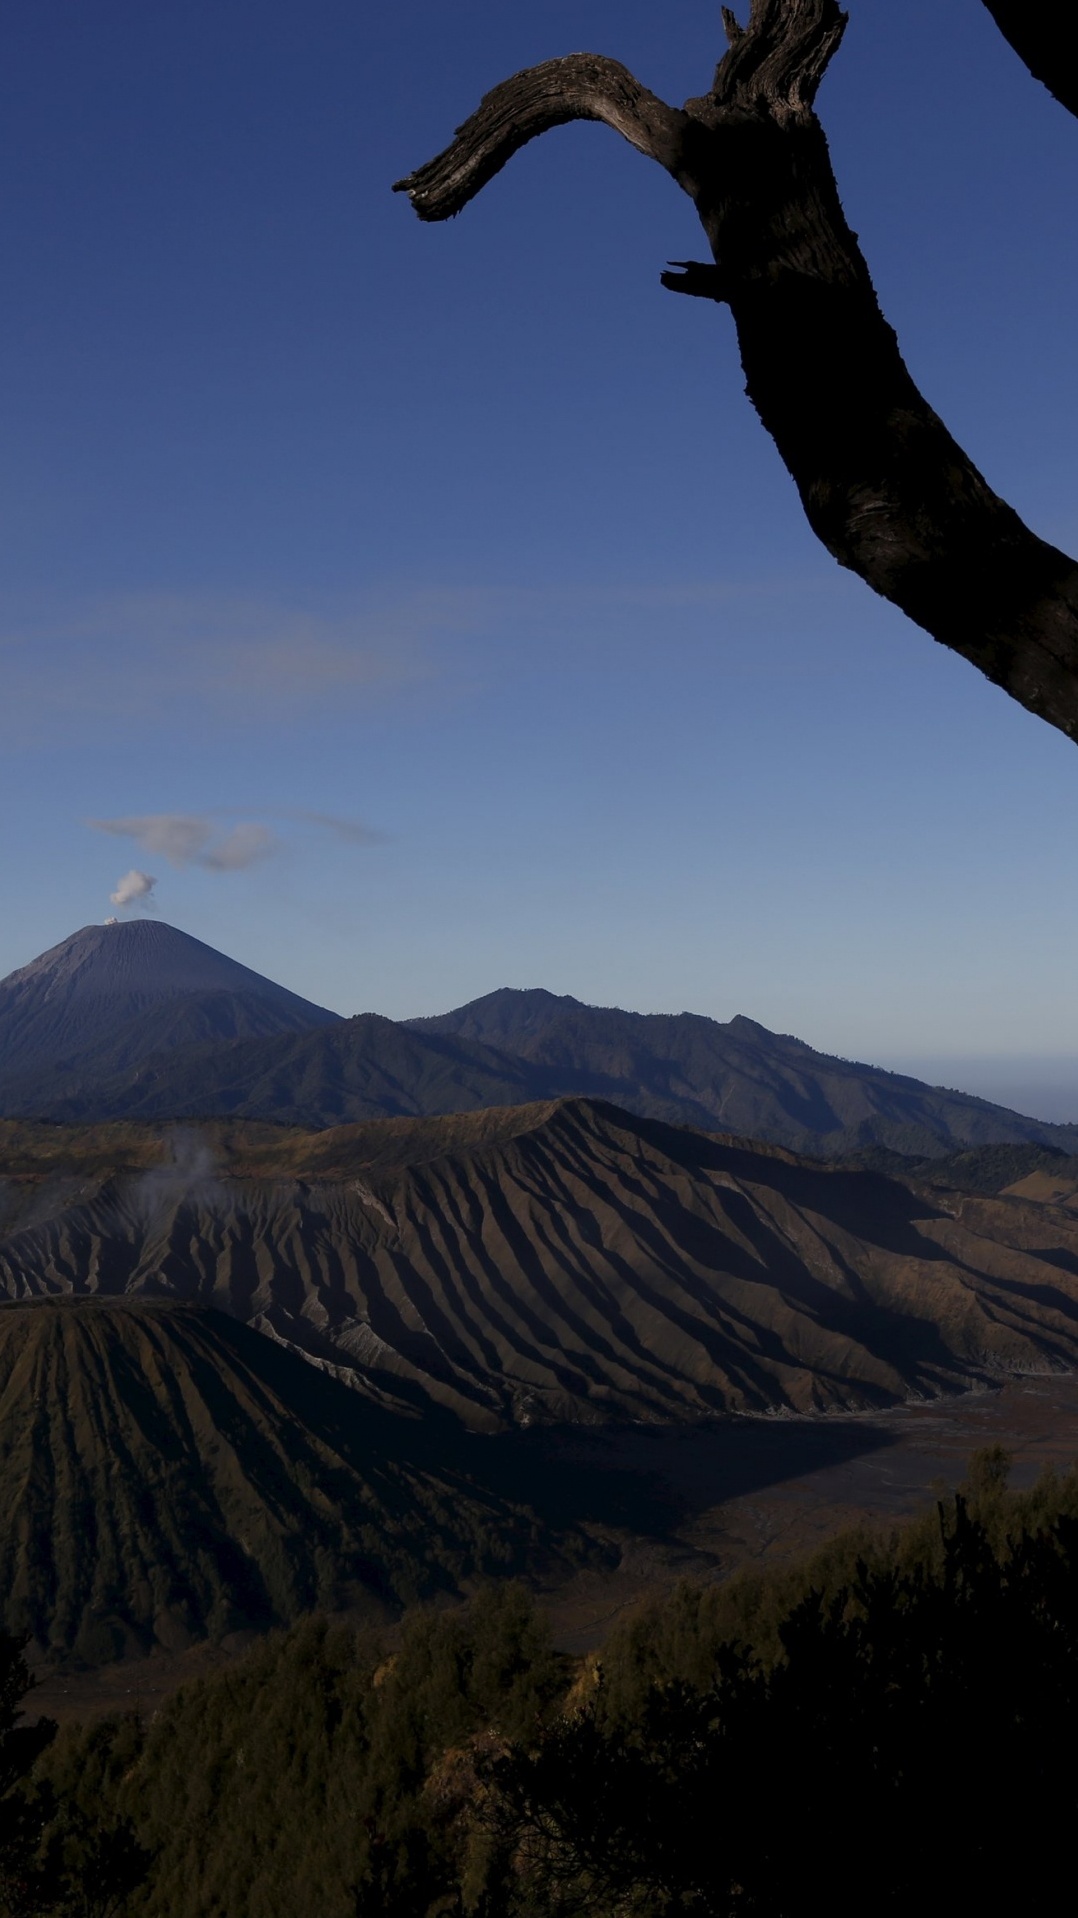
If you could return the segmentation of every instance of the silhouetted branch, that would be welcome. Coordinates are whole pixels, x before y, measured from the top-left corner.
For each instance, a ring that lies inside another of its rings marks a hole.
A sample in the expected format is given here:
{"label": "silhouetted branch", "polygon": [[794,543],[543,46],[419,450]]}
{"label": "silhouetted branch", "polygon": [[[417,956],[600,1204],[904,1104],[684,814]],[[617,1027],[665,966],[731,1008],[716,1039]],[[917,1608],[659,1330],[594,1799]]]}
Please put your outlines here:
{"label": "silhouetted branch", "polygon": [[722,303],[728,299],[727,284],[719,268],[712,264],[695,261],[669,261],[668,267],[680,269],[676,272],[666,271],[660,275],[661,284],[668,290],[688,295],[706,298]]}
{"label": "silhouetted branch", "polygon": [[1078,115],[1078,29],[1072,0],[985,0],[985,4],[1004,36],[1033,75],[1073,114]]}
{"label": "silhouetted branch", "polygon": [[[622,65],[581,53],[522,72],[492,91],[445,152],[400,183],[423,220],[441,220],[459,211],[525,142],[553,126],[584,117],[603,120],[669,171],[693,200],[710,244],[714,267],[692,262],[661,277],[671,290],[728,302],[735,320],[748,392],[799,490],[808,521],[833,556],[1032,711],[1078,739],[1078,565],[1030,531],[980,474],[915,386],[877,301],[866,263],[843,213],[823,132],[812,110],[817,89],[842,37],[847,19],[834,0],[753,0],[745,28],[726,7],[722,16],[729,45],[707,94],[675,110],[645,90]],[[986,0],[998,17],[1021,6],[1046,17],[1048,0]]]}
{"label": "silhouetted branch", "polygon": [[522,71],[487,93],[476,112],[459,128],[451,147],[395,185],[394,190],[407,192],[421,220],[440,221],[458,213],[524,144],[555,126],[583,119],[598,120],[613,128],[640,151],[672,171],[677,171],[685,115],[672,109],[640,85],[623,65],[601,56],[578,53]]}

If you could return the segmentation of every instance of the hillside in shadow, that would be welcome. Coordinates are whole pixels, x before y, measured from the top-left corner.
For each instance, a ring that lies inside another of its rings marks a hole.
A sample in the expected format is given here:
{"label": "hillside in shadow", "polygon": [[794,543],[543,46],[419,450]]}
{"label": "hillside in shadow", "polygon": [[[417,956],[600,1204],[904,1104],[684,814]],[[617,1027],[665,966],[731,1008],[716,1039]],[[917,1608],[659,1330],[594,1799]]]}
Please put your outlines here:
{"label": "hillside in shadow", "polygon": [[697,1420],[732,1411],[871,1409],[1020,1371],[1071,1368],[1078,1357],[1078,1223],[1072,1214],[1012,1197],[964,1193],[805,1160],[783,1150],[634,1117],[602,1102],[566,1101],[308,1136],[235,1127],[181,1140],[170,1159],[130,1130],[111,1173],[90,1133],[80,1133],[66,1162],[49,1128],[9,1135],[13,1168],[0,1187],[0,1287],[12,1299],[64,1294],[197,1301],[270,1332],[388,1408],[417,1411],[440,1407],[480,1432],[538,1423]]}
{"label": "hillside in shadow", "polygon": [[[89,1664],[158,1647],[173,1652],[201,1638],[285,1624],[318,1607],[386,1619],[417,1599],[456,1593],[477,1577],[525,1572],[534,1576],[590,1560],[598,1548],[576,1530],[565,1499],[566,1528],[557,1531],[527,1505],[505,1471],[497,1488],[483,1479],[483,1451],[443,1420],[419,1425],[382,1411],[255,1331],[218,1312],[174,1304],[66,1299],[0,1307],[0,1626],[29,1635],[42,1651]],[[543,1476],[556,1488],[557,1468]]]}

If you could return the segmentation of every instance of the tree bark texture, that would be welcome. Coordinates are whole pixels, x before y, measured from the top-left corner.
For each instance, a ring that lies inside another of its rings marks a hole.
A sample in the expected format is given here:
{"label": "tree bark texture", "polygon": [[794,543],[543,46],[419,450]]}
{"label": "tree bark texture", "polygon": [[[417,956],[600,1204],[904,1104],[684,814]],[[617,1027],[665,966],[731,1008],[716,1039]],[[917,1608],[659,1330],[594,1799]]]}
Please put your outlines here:
{"label": "tree bark texture", "polygon": [[[812,109],[816,91],[847,23],[835,0],[752,0],[747,27],[722,9],[729,46],[707,94],[673,109],[644,89],[622,65],[599,56],[575,54],[517,74],[489,93],[447,150],[399,184],[424,220],[442,220],[458,212],[526,141],[556,125],[580,118],[600,119],[665,168],[694,201],[713,258],[662,274],[666,287],[728,303],[735,322],[749,396],[793,477],[811,527],[835,558],[1035,713],[1078,740],[1078,565],[1031,532],[983,478],[918,390],[878,304],[866,263],[843,213],[823,131]],[[1006,0],[987,0],[996,13]]]}

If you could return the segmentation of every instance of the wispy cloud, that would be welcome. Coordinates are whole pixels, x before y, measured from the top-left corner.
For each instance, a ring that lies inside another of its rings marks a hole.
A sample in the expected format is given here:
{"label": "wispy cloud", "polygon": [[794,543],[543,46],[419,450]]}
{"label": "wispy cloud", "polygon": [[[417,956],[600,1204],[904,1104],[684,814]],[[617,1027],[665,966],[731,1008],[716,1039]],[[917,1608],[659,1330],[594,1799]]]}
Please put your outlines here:
{"label": "wispy cloud", "polygon": [[282,844],[273,829],[257,821],[241,821],[223,833],[210,817],[176,813],[164,813],[89,820],[85,823],[99,832],[135,840],[145,851],[163,857],[176,867],[197,865],[216,872],[240,871],[274,854]]}
{"label": "wispy cloud", "polygon": [[650,622],[672,612],[718,616],[727,625],[748,608],[818,605],[822,613],[843,586],[841,576],[824,567],[820,572],[795,581],[764,578],[425,587],[397,592],[385,589],[348,604],[307,606],[239,596],[124,595],[23,618],[0,613],[0,651],[8,712],[100,716],[123,722],[158,719],[166,705],[176,701],[231,724],[368,702],[434,683],[452,692],[466,666],[471,641],[493,641],[507,664],[522,643],[600,643],[607,628],[635,618]]}
{"label": "wispy cloud", "polygon": [[[120,739],[137,726],[161,724],[236,729],[289,722],[291,729],[369,711],[393,699],[457,701],[473,687],[527,668],[540,654],[550,667],[615,653],[624,667],[627,643],[644,659],[675,618],[679,639],[723,648],[733,669],[757,661],[762,636],[792,619],[815,632],[805,660],[827,669],[825,633],[857,587],[834,569],[795,580],[762,578],[427,587],[397,592],[384,589],[352,602],[306,606],[238,596],[126,595],[22,617],[0,612],[0,667],[5,692],[0,724],[24,740],[32,732]],[[772,670],[761,655],[757,670]]]}
{"label": "wispy cloud", "polygon": [[[12,726],[74,722],[83,730],[93,724],[101,734],[190,715],[232,727],[313,716],[327,707],[358,709],[430,679],[435,671],[423,638],[439,618],[437,605],[364,606],[338,612],[319,612],[253,600],[155,595],[112,599],[49,616],[0,619],[0,662],[5,684],[4,716]],[[445,608],[447,618],[459,618],[458,608]]]}
{"label": "wispy cloud", "polygon": [[359,846],[373,846],[387,843],[388,835],[366,825],[361,821],[315,811],[301,811],[293,815],[297,820],[323,828],[345,842]]}
{"label": "wispy cloud", "polygon": [[[292,848],[285,837],[264,820],[248,818],[227,825],[220,814],[210,811],[203,813],[168,812],[87,819],[84,823],[96,832],[134,841],[143,851],[178,868],[198,867],[216,873],[237,873]],[[360,848],[386,844],[389,836],[357,819],[323,812],[296,810],[272,816],[311,826],[350,846]],[[128,874],[122,885],[140,875]]]}
{"label": "wispy cloud", "polygon": [[209,869],[222,872],[241,870],[275,853],[281,844],[277,834],[264,824],[252,820],[239,823],[203,852],[198,861]]}

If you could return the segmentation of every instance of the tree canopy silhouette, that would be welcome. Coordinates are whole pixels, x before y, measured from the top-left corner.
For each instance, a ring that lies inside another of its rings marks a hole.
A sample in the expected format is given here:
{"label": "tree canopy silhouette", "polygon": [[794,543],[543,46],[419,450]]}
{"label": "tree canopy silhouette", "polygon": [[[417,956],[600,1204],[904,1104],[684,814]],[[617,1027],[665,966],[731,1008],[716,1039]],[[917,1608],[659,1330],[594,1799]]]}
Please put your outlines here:
{"label": "tree canopy silhouette", "polygon": [[[745,1568],[729,1580],[682,1584],[618,1618],[602,1649],[578,1661],[559,1652],[527,1589],[505,1581],[480,1589],[465,1607],[412,1611],[390,1647],[346,1618],[310,1620],[174,1694],[148,1724],[132,1713],[63,1729],[39,1763],[29,1799],[48,1812],[40,1853],[51,1918],[293,1918],[792,1918],[820,1908],[832,1918],[969,1912],[1055,1914],[1070,1874],[1078,1790],[1078,1469],[1009,1491],[1009,1457],[998,1445],[975,1455],[963,1490],[892,1531],[866,1524],[830,1539],[809,1557]],[[31,1918],[36,1907],[0,1898],[0,1918]]]}
{"label": "tree canopy silhouette", "polygon": [[[674,262],[661,279],[669,289],[730,305],[749,395],[795,482],[810,525],[834,558],[1037,715],[1078,740],[1078,563],[1034,534],[982,476],[915,385],[877,300],[867,264],[845,218],[814,98],[848,20],[834,0],[752,0],[747,27],[722,8],[728,45],[708,92],[675,109],[651,93],[614,59],[578,52],[520,72],[489,92],[446,150],[399,183],[423,221],[441,221],[458,213],[525,143],[551,128],[580,118],[602,121],[667,170],[695,204],[712,254],[709,262]],[[1078,114],[1078,37],[1058,0],[985,0],[985,5],[1021,59],[1065,107]]]}
{"label": "tree canopy silhouette", "polygon": [[56,1723],[40,1716],[33,1724],[24,1724],[23,1702],[35,1683],[23,1655],[27,1639],[0,1633],[0,1913],[26,1918],[43,1906],[39,1900],[40,1883],[35,1858],[42,1822],[41,1811],[22,1791],[23,1783],[56,1734]]}

